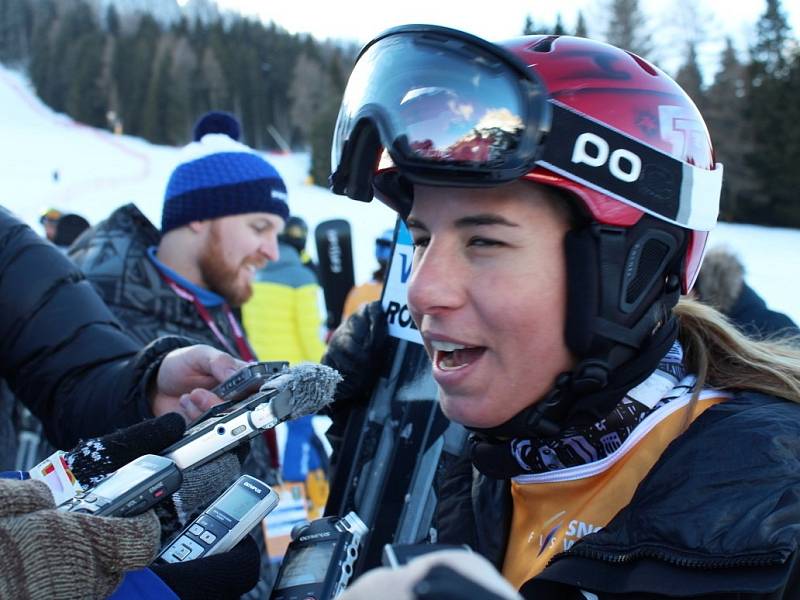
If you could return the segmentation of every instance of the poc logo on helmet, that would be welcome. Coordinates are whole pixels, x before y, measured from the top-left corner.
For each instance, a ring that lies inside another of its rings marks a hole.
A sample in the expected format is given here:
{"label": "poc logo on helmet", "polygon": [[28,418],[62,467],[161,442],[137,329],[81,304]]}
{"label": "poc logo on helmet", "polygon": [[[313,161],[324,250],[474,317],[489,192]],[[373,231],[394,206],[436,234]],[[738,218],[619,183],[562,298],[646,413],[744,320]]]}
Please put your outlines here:
{"label": "poc logo on helmet", "polygon": [[611,152],[608,144],[603,138],[588,132],[579,135],[574,146],[571,161],[577,164],[582,163],[592,167],[600,167],[607,162],[610,173],[616,178],[625,182],[633,182],[637,180],[641,172],[641,159],[631,151],[624,149],[617,149]]}

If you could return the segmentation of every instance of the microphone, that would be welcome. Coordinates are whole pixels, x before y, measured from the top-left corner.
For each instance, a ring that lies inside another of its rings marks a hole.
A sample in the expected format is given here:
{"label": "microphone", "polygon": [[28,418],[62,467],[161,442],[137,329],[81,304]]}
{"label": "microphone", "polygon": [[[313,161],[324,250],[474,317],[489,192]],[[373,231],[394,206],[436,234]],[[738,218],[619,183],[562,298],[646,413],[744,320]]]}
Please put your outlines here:
{"label": "microphone", "polygon": [[180,469],[184,470],[201,465],[234,448],[265,430],[273,428],[282,422],[315,413],[332,401],[336,386],[342,378],[337,371],[324,365],[307,363],[291,367],[265,382],[256,393],[238,402],[220,405],[206,415],[185,433],[182,439],[163,451],[163,455],[173,460]]}
{"label": "microphone", "polygon": [[336,385],[343,379],[337,371],[325,365],[308,363],[290,368],[266,382],[259,391],[278,390],[278,393],[269,404],[262,404],[264,415],[254,416],[253,419],[268,417],[257,426],[261,429],[269,429],[284,421],[296,419],[317,412],[332,401]]}

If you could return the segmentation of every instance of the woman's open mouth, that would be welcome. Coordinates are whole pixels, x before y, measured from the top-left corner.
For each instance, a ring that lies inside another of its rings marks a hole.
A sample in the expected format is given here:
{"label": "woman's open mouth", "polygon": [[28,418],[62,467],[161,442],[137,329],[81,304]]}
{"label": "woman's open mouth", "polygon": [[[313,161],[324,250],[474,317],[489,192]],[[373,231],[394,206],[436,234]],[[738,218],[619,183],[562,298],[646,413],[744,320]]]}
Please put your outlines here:
{"label": "woman's open mouth", "polygon": [[435,341],[431,341],[430,344],[434,352],[434,364],[440,370],[445,372],[458,370],[467,367],[481,357],[487,348],[480,346],[468,346],[451,342]]}

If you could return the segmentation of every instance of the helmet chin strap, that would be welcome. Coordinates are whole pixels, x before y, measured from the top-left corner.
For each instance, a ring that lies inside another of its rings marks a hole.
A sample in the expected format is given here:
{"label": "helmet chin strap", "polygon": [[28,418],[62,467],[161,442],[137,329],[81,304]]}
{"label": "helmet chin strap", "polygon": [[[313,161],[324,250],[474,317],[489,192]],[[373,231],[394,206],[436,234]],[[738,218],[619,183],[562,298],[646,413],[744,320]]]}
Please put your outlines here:
{"label": "helmet chin strap", "polygon": [[624,365],[615,369],[607,369],[595,359],[582,360],[572,371],[560,374],[549,392],[538,402],[528,407],[504,423],[492,428],[467,428],[483,437],[498,438],[531,437],[555,437],[566,428],[594,423],[609,413],[626,393],[647,378],[666,354],[676,339],[678,330],[676,319],[672,316],[651,340],[647,347]]}
{"label": "helmet chin strap", "polygon": [[571,426],[588,425],[607,415],[627,392],[647,378],[670,349],[678,333],[677,321],[671,313],[680,296],[680,269],[688,237],[679,229],[646,216],[633,228],[615,228],[592,223],[569,232],[565,241],[568,279],[568,305],[565,337],[568,348],[580,360],[572,370],[559,375],[550,391],[542,398],[504,423],[492,428],[468,428],[481,436],[499,438],[522,437],[552,437]]}

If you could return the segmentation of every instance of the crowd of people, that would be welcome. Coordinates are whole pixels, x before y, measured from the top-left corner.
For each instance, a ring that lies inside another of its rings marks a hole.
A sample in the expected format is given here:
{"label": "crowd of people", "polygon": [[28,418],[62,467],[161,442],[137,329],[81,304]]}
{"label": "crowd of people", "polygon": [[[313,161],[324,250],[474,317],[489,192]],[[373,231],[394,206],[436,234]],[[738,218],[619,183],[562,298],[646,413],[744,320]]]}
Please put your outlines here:
{"label": "crowd of people", "polygon": [[[446,465],[434,520],[437,542],[470,549],[431,553],[399,569],[374,569],[354,581],[342,598],[529,598],[533,599],[800,598],[800,337],[791,318],[772,311],[745,282],[743,265],[729,249],[704,250],[718,213],[722,177],[701,114],[681,87],[645,60],[608,44],[566,36],[529,36],[498,45],[442,26],[409,26],[393,29],[366,45],[355,64],[334,135],[333,192],[358,200],[377,198],[395,210],[413,235],[414,253],[407,303],[423,340],[444,416],[470,430],[469,441],[460,459]],[[233,115],[215,110],[200,118],[165,187],[160,228],[129,203],[90,227],[84,218],[50,209],[42,215],[45,240],[7,211],[0,211],[0,318],[6,406],[18,404],[41,421],[45,440],[75,457],[99,447],[102,461],[72,467],[78,481],[105,476],[141,454],[165,450],[194,420],[221,400],[208,390],[254,360],[324,363],[341,371],[332,419],[340,432],[351,404],[370,393],[369,358],[386,353],[386,326],[379,299],[391,256],[393,229],[376,239],[374,280],[350,291],[342,324],[324,344],[316,268],[306,252],[307,223],[291,213],[286,184],[271,163],[240,141],[241,127]],[[247,452],[228,453],[187,474],[175,498],[136,518],[108,518],[57,511],[48,489],[8,462],[0,486],[0,595],[17,598],[267,598],[275,575],[261,528],[227,553],[174,565],[152,565],[159,546],[244,472],[270,483],[325,480],[327,454],[307,417],[291,422],[282,460],[273,429],[254,439]]]}

